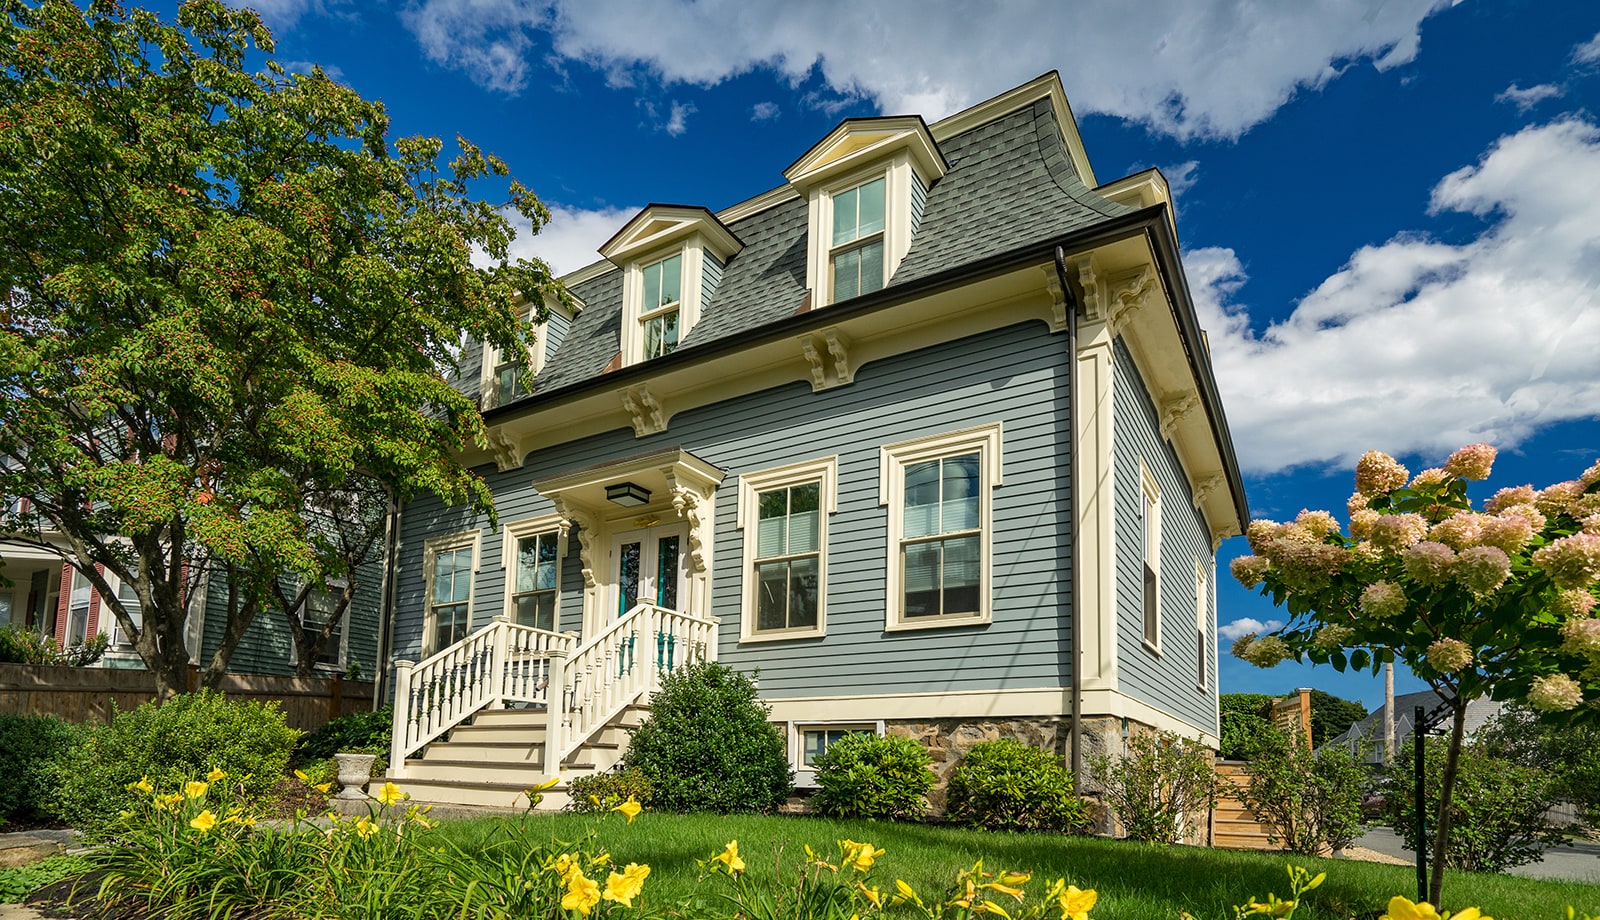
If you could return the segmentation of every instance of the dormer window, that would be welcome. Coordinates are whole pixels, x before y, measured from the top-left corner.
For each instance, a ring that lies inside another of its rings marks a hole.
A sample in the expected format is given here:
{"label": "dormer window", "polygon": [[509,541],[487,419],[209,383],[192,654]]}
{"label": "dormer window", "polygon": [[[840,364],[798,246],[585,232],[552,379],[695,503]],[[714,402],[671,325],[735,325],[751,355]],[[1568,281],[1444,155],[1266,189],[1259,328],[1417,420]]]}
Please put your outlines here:
{"label": "dormer window", "polygon": [[929,189],[949,169],[923,121],[914,116],[847,120],[787,169],[784,176],[809,201],[807,285],[813,293],[815,307],[843,302],[884,288],[909,250]]}
{"label": "dormer window", "polygon": [[642,271],[642,295],[640,319],[643,338],[643,357],[647,360],[670,353],[676,349],[679,341],[679,324],[681,303],[683,258],[680,253],[646,266]]}
{"label": "dormer window", "polygon": [[836,302],[881,289],[884,283],[885,179],[880,177],[833,195],[832,247],[830,256],[832,293],[830,302]]}
{"label": "dormer window", "polygon": [[[580,304],[575,304],[570,312],[565,304],[548,301],[549,308],[546,320],[534,327],[532,340],[525,354],[519,357],[514,351],[503,351],[487,341],[482,346],[482,369],[480,379],[481,401],[485,409],[502,406],[528,395],[533,391],[532,383],[554,350],[558,348]],[[532,307],[525,319],[532,318]]]}
{"label": "dormer window", "polygon": [[693,328],[705,306],[710,303],[725,265],[744,245],[706,208],[652,204],[627,223],[619,233],[599,249],[601,255],[623,270],[623,317],[619,343],[624,366],[652,360],[674,352]]}

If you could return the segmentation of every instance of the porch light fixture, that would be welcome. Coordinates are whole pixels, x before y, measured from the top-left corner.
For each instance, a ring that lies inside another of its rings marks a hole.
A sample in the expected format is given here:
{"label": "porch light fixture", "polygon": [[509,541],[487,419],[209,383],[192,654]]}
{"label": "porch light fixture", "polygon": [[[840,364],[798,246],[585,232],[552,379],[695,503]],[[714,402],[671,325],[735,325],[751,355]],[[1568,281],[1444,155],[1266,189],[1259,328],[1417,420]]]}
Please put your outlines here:
{"label": "porch light fixture", "polygon": [[624,482],[606,486],[606,500],[621,506],[628,507],[640,506],[648,503],[650,496],[649,490],[631,482]]}

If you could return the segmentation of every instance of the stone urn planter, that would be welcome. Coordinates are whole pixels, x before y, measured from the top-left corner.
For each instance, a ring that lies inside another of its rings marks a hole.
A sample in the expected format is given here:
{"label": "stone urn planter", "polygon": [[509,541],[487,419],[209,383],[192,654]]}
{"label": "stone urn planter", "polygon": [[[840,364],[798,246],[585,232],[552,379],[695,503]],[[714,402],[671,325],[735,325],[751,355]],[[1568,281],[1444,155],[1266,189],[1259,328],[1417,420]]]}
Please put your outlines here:
{"label": "stone urn planter", "polygon": [[376,758],[373,754],[337,753],[334,757],[337,764],[338,780],[342,788],[335,798],[351,800],[365,800],[370,798],[364,790],[370,781],[372,768]]}

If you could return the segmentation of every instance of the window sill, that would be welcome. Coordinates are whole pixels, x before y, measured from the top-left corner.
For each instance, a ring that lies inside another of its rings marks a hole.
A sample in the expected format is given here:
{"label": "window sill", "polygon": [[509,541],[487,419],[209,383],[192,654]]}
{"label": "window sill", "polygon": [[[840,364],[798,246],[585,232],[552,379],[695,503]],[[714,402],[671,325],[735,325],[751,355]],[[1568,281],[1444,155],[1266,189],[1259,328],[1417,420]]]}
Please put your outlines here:
{"label": "window sill", "polygon": [[1150,641],[1149,639],[1143,639],[1141,643],[1144,649],[1158,658],[1163,657],[1163,653],[1159,645]]}
{"label": "window sill", "polygon": [[989,625],[992,621],[989,615],[961,615],[957,616],[931,617],[892,621],[886,624],[884,632],[905,632],[944,628]]}
{"label": "window sill", "polygon": [[802,630],[779,632],[756,633],[740,636],[739,645],[768,643],[810,639],[821,639],[826,637],[826,630],[824,626],[813,630]]}

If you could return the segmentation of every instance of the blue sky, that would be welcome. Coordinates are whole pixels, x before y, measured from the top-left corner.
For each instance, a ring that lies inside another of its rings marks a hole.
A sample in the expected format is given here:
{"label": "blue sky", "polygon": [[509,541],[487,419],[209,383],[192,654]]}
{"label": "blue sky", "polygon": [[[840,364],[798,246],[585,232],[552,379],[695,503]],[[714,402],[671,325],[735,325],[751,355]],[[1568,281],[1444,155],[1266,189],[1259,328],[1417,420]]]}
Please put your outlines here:
{"label": "blue sky", "polygon": [[[1420,470],[1466,442],[1489,441],[1503,449],[1491,487],[1573,479],[1600,450],[1600,3],[1409,1],[1241,4],[1235,0],[1147,0],[1132,17],[1120,0],[1003,3],[880,2],[420,0],[264,0],[255,4],[278,35],[278,58],[294,69],[315,63],[390,110],[394,134],[462,135],[505,158],[557,215],[544,233],[519,244],[564,271],[581,267],[638,206],[656,201],[724,207],[782,183],[781,170],[846,116],[919,113],[931,121],[1051,70],[1059,70],[1100,182],[1159,165],[1173,184],[1187,271],[1210,343],[1255,516],[1284,519],[1307,507],[1344,511],[1355,456],[1377,446]],[[1263,672],[1224,656],[1223,690],[1276,692],[1308,684],[1376,705],[1381,682],[1289,665]],[[1220,622],[1274,619],[1271,605],[1222,577]],[[1222,563],[1248,550],[1237,538],[1224,545]]]}

